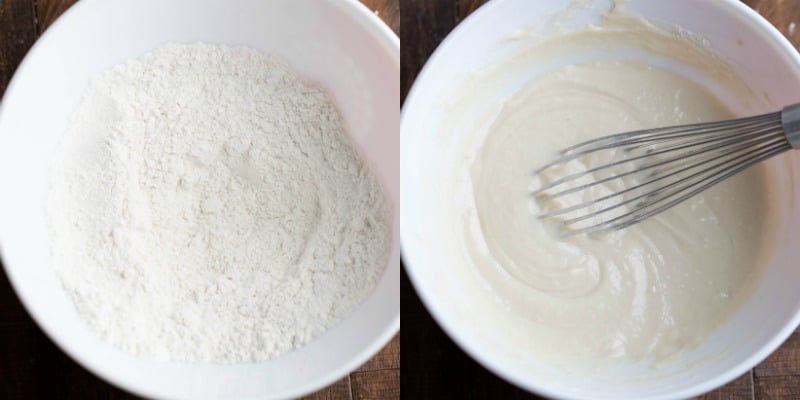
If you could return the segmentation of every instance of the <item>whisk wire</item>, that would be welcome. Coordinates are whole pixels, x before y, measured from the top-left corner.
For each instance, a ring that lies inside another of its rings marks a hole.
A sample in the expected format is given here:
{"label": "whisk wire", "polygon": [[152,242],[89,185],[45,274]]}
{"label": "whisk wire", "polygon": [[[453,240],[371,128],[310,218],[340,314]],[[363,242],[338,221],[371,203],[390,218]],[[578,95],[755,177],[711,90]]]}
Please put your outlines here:
{"label": "whisk wire", "polygon": [[[566,148],[561,151],[562,156],[571,153],[582,147],[592,146],[589,151],[596,151],[609,148],[617,147],[619,143],[625,139],[636,137],[643,137],[650,138],[664,136],[674,133],[684,132],[707,133],[728,130],[736,126],[746,126],[750,124],[758,124],[764,122],[770,123],[776,119],[780,120],[780,112],[776,112],[767,114],[722,121],[703,123],[686,124],[672,127],[652,128],[610,135],[585,141]],[[602,143],[608,143],[608,147],[604,147]],[[546,166],[539,169],[546,168]]]}
{"label": "whisk wire", "polygon": [[[713,175],[704,178],[698,181],[690,181],[694,178],[703,176],[709,172],[723,172],[729,169],[724,169],[717,171],[718,168],[740,160],[734,159],[715,164],[691,175],[680,179],[669,186],[664,186],[647,193],[628,199],[609,207],[604,208],[591,214],[583,215],[563,222],[568,225],[588,219],[641,199],[654,197],[662,192],[666,192],[665,196],[668,196],[681,193],[694,184],[701,183],[713,177]],[[756,149],[744,154],[749,156],[753,153],[757,153],[755,158],[759,157],[763,152],[759,152],[763,149]],[[634,189],[634,187],[605,197],[610,198]],[[648,205],[656,203],[661,199],[641,204]],[[674,186],[689,182],[689,184],[680,186],[675,190]],[[730,169],[734,169],[738,164],[735,163]],[[647,184],[642,184],[638,186],[643,188]],[[595,200],[588,203],[595,203],[599,200]],[[771,151],[775,145],[767,149]],[[671,191],[667,190],[674,189]]]}
{"label": "whisk wire", "polygon": [[[754,138],[759,140],[747,142],[722,155],[712,159],[716,159],[722,156],[732,154],[739,150],[747,148],[755,144],[775,139],[773,136],[766,136],[762,133],[758,132],[747,137],[730,140],[717,145],[709,146],[684,154],[652,163],[639,166],[635,169],[612,176],[593,181],[579,186],[566,189],[556,193],[547,195],[551,199],[585,190],[591,187],[627,176],[640,173],[645,170],[648,170],[662,166],[668,165],[676,161],[683,160],[709,152],[721,149],[748,139]],[[532,194],[537,195],[558,185],[572,179],[585,175],[632,161],[648,158],[657,155],[667,153],[667,151],[660,151],[642,155],[637,157],[629,158],[571,175],[553,182],[543,187],[536,190]],[[782,137],[782,131],[778,129],[773,129],[768,135],[779,134],[778,140]],[[670,149],[676,151],[691,147],[691,145]],[[693,165],[696,166],[704,162],[701,162]]]}
{"label": "whisk wire", "polygon": [[[670,175],[661,174],[650,180],[605,196],[547,213],[541,214],[539,218],[548,218],[564,214],[599,203],[610,199],[645,187],[662,180],[670,178]],[[551,195],[547,195],[548,200],[574,193],[584,191],[590,187],[621,178],[633,174],[639,173],[643,170],[653,168],[660,165],[672,162],[675,159],[671,159],[630,171],[616,175],[597,180],[575,187],[567,189]],[[695,168],[751,147],[749,143],[711,158],[699,161],[673,172],[673,176],[681,173],[695,169]],[[614,209],[638,199],[638,197],[626,201],[615,206],[595,212],[597,214]],[[732,160],[727,161],[701,171],[694,175],[704,173],[717,166],[728,163]],[[760,142],[767,141],[766,138]],[[771,138],[773,141],[777,138]]]}
{"label": "whisk wire", "polygon": [[[604,222],[583,228],[575,229],[568,229],[561,232],[566,236],[571,236],[581,234],[593,233],[598,231],[622,229],[658,214],[682,202],[728,178],[750,167],[774,156],[783,153],[791,148],[782,146],[760,154],[732,168],[723,171],[723,174],[718,176],[712,180],[686,193],[681,195],[666,203],[650,211],[642,212],[642,208],[632,211]],[[564,229],[573,222],[564,221],[560,224]],[[682,192],[692,187],[691,185],[678,192]],[[659,202],[670,198],[666,196],[658,201]],[[653,205],[658,202],[651,202],[649,205]]]}
{"label": "whisk wire", "polygon": [[[559,158],[536,170],[537,175],[557,166],[564,166],[574,160],[588,167],[542,184],[532,192],[545,210],[538,216],[543,219],[558,218],[564,236],[624,228],[660,213],[751,166],[789,150],[797,145],[790,139],[800,137],[800,104],[786,107],[782,111],[763,115],[709,123],[699,123],[672,127],[648,129],[612,135],[587,141],[564,149]],[[554,200],[571,194],[577,195],[578,204],[566,204],[558,208],[546,207]],[[611,152],[611,161],[594,167],[589,161],[597,159],[593,154],[604,151]],[[600,190],[598,198],[591,198],[595,188],[614,181],[621,183]]]}
{"label": "whisk wire", "polygon": [[[719,140],[719,136],[699,141],[686,141],[677,146],[661,148],[657,151],[651,152],[637,156],[626,158],[596,167],[567,175],[534,190],[531,194],[536,195],[564,183],[596,172],[638,160],[693,147],[697,145],[713,143]],[[570,148],[563,150],[562,154],[567,153],[560,158],[536,170],[534,174],[539,174],[548,169],[588,155],[597,151],[619,149],[625,150],[632,142],[622,141],[616,144],[610,144],[588,149],[575,153],[570,153]],[[693,124],[674,128],[663,128],[676,131],[680,128],[681,135],[665,138],[658,134],[654,134],[654,139],[637,141],[636,144],[645,143],[656,145],[666,140],[671,140],[689,137],[696,137],[699,133],[682,133],[690,128],[699,124]],[[770,128],[760,117],[753,125],[747,125],[755,128]],[[743,130],[743,133],[748,133],[752,136],[760,136],[761,131]],[[735,143],[742,139],[735,137],[722,144]],[[642,132],[655,132],[659,129],[649,129],[633,132],[631,134]],[[588,145],[597,139],[579,144],[573,147]],[[600,139],[608,139],[628,134],[617,134]],[[709,131],[701,130],[699,134],[707,134]],[[724,137],[737,136],[735,132]],[[770,117],[780,119],[779,115],[774,115]]]}

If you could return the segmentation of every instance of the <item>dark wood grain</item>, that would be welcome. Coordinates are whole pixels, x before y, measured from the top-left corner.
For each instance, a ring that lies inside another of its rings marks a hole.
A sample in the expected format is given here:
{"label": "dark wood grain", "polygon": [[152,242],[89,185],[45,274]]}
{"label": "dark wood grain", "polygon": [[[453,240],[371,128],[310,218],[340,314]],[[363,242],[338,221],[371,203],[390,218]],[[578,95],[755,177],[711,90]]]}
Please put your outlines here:
{"label": "dark wood grain", "polygon": [[78,1],[76,0],[33,0],[34,5],[36,12],[36,31],[39,36],[48,27],[65,11]]}
{"label": "dark wood grain", "polygon": [[721,388],[695,398],[695,400],[752,400],[754,395],[753,388],[753,377],[752,370],[727,385]]}
{"label": "dark wood grain", "polygon": [[[501,398],[506,399],[534,399],[538,398],[519,389],[497,377],[473,361],[446,336],[426,311],[404,273],[401,282],[401,304],[405,329],[402,337],[403,373],[401,378],[404,398],[417,399],[463,398],[468,399]],[[401,5],[402,64],[401,69],[402,97],[403,101],[418,73],[429,56],[454,26],[483,4],[484,0],[404,0]],[[697,398],[703,400],[800,399],[800,382],[796,379],[800,371],[800,341],[796,334],[763,364],[727,385]],[[800,44],[800,1],[788,0],[745,0],[745,2],[771,21],[797,48]]]}
{"label": "dark wood grain", "polygon": [[485,0],[460,0],[456,2],[456,9],[455,22],[459,23],[465,18],[485,3]]}
{"label": "dark wood grain", "polygon": [[35,30],[35,21],[34,6],[32,0],[2,0],[0,4],[0,93],[3,93],[17,66],[27,51],[32,45],[36,37]]}
{"label": "dark wood grain", "polygon": [[400,356],[401,348],[400,350],[401,343],[400,339],[401,335],[399,334],[385,346],[383,350],[359,368],[358,371],[369,371],[391,369],[400,369]]}
{"label": "dark wood grain", "polygon": [[401,304],[403,325],[406,327],[401,338],[403,360],[401,382],[404,398],[417,399],[541,399],[505,382],[475,362],[450,340],[432,318],[416,295],[404,270],[401,279]]}
{"label": "dark wood grain", "polygon": [[361,0],[361,2],[369,8],[389,26],[395,33],[400,32],[400,13],[399,0]]}
{"label": "dark wood grain", "polygon": [[756,379],[755,384],[754,398],[758,400],[795,400],[800,399],[800,376],[781,376],[765,377]]}
{"label": "dark wood grain", "polygon": [[800,375],[800,332],[795,332],[790,337],[783,345],[758,366],[754,369],[756,378],[775,376]]}
{"label": "dark wood grain", "polygon": [[303,398],[303,400],[334,400],[353,399],[357,391],[364,391],[368,392],[373,391],[400,392],[400,381],[399,377],[400,365],[400,335],[398,334],[375,356],[357,369],[357,372],[386,371],[393,371],[397,373],[396,375],[379,375],[380,379],[371,381],[362,377],[354,384],[354,377],[356,372],[352,373],[346,377],[327,388]]}
{"label": "dark wood grain", "polygon": [[351,377],[348,374],[348,376],[325,388],[313,394],[302,398],[302,400],[333,400],[352,399]]}
{"label": "dark wood grain", "polygon": [[[61,353],[38,328],[25,311],[11,289],[5,274],[0,274],[0,377],[0,399],[33,399],[62,398],[74,388],[73,384],[96,379],[78,367],[74,369],[62,368],[74,363]],[[0,5],[0,92],[4,92],[7,85],[22,58],[37,38],[35,6],[31,0],[1,0]],[[83,391],[83,398],[111,398],[104,395],[109,385],[101,384],[94,389]]]}
{"label": "dark wood grain", "polygon": [[351,376],[352,399],[357,400],[375,400],[396,399],[400,398],[401,390],[400,386],[394,384],[400,380],[400,369],[382,369],[381,370],[354,372]]}
{"label": "dark wood grain", "polygon": [[800,43],[800,2],[795,1],[767,0],[744,0],[743,2],[747,4],[771,22],[775,26],[796,46]]}
{"label": "dark wood grain", "polygon": [[400,36],[402,45],[401,70],[401,98],[404,99],[413,82],[424,63],[435,48],[453,28],[456,23],[456,8],[453,1],[435,0],[404,0],[401,9],[401,25]]}
{"label": "dark wood grain", "polygon": [[[30,318],[13,292],[4,273],[0,275],[0,378],[0,400],[55,399],[105,400],[110,399],[126,400],[139,398],[104,382],[85,370],[65,355],[47,338]],[[37,38],[65,11],[77,0],[0,0],[0,93],[3,93],[18,64]],[[366,400],[380,394],[382,399],[398,399],[400,392],[400,339],[397,335],[381,352],[359,369],[356,388],[351,386],[352,374],[324,389],[304,398],[311,400],[353,400],[354,392]],[[363,0],[365,5],[377,13],[395,32],[399,32],[400,18],[398,0]]]}
{"label": "dark wood grain", "polygon": [[[421,303],[403,270],[401,281],[401,298],[402,320],[406,329],[401,337],[403,361],[401,383],[404,399],[536,399],[540,398],[505,382],[475,362],[451,341],[434,321]],[[401,100],[404,100],[417,75],[432,52],[454,27],[484,2],[480,0],[450,1],[439,0],[404,0],[401,6]]]}

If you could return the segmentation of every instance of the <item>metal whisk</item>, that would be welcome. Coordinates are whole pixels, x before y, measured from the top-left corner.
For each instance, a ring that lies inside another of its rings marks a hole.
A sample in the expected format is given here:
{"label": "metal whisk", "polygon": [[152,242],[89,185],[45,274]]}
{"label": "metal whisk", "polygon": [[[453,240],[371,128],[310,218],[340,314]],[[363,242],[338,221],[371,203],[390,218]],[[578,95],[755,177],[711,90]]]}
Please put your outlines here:
{"label": "metal whisk", "polygon": [[543,210],[539,218],[557,221],[564,236],[625,228],[664,211],[753,165],[793,148],[800,148],[800,103],[784,107],[780,112],[731,120],[642,130],[611,135],[581,143],[562,150],[561,157],[537,170],[534,176],[543,183],[532,192]]}

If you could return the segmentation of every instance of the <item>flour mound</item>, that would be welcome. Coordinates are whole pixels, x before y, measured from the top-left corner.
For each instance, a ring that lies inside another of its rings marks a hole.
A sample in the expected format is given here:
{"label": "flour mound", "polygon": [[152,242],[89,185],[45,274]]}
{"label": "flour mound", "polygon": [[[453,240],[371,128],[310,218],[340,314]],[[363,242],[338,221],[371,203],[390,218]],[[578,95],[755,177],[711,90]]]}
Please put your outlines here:
{"label": "flour mound", "polygon": [[122,350],[145,358],[224,363],[265,360],[309,342],[346,316],[374,289],[388,256],[391,211],[380,184],[353,147],[334,104],[324,92],[302,82],[283,62],[243,47],[170,44],[93,78],[73,115],[53,161],[46,203],[54,266],[78,313],[101,337]]}

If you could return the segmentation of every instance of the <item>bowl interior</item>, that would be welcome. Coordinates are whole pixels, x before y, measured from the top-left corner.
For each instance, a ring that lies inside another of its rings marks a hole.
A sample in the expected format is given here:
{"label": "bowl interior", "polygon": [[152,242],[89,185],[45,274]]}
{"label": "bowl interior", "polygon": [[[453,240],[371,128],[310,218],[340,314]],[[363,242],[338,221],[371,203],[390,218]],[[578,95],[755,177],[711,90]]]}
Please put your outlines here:
{"label": "bowl interior", "polygon": [[[0,114],[0,179],[6,195],[0,198],[0,248],[7,274],[26,308],[49,336],[72,357],[97,374],[125,388],[149,397],[168,398],[286,398],[302,395],[335,381],[377,352],[399,330],[399,40],[379,19],[357,1],[278,0],[274,1],[242,0],[223,2],[211,0],[179,0],[167,2],[156,0],[85,0],[73,7],[47,31],[24,60],[4,97]],[[167,42],[198,42],[243,45],[283,57],[301,76],[331,93],[355,141],[382,181],[394,206],[393,245],[389,263],[375,291],[350,317],[308,345],[267,362],[230,365],[206,365],[172,362],[149,362],[129,356],[102,342],[81,322],[49,266],[49,250],[43,203],[49,159],[65,128],[66,121],[91,75],[116,64],[139,56]]]}
{"label": "bowl interior", "polygon": [[[800,318],[800,292],[795,289],[800,273],[793,259],[800,257],[800,248],[792,244],[800,218],[797,206],[800,187],[791,180],[800,170],[800,160],[792,153],[767,163],[774,192],[770,196],[770,211],[780,216],[772,257],[763,279],[751,298],[738,313],[717,330],[699,347],[655,369],[631,366],[624,374],[630,378],[622,382],[598,375],[570,376],[517,353],[478,311],[483,305],[467,295],[458,271],[437,249],[444,246],[435,235],[429,235],[436,208],[434,201],[438,182],[445,180],[450,151],[458,140],[458,135],[437,134],[455,93],[464,93],[461,86],[467,77],[491,65],[514,49],[514,42],[507,40],[569,7],[573,1],[532,2],[523,0],[497,0],[486,5],[456,28],[431,58],[418,78],[404,106],[401,125],[402,200],[403,208],[401,232],[405,265],[415,287],[432,314],[454,340],[477,360],[501,376],[527,389],[551,396],[588,399],[655,398],[686,398],[712,389],[739,376],[764,358],[792,333]],[[631,0],[629,7],[658,25],[673,29],[677,26],[705,40],[715,53],[727,59],[736,67],[752,89],[774,110],[800,100],[800,58],[792,46],[766,21],[737,1],[698,2],[693,0],[660,1],[656,0]],[[597,20],[598,11],[608,10],[614,3],[607,0],[580,1],[585,7],[570,13],[561,23],[568,28],[585,26]],[[524,71],[518,81],[499,83],[491,96],[501,98],[541,71]],[[482,93],[477,97],[489,105],[493,102]],[[468,116],[458,123],[470,124]],[[579,60],[561,60],[567,63]]]}

